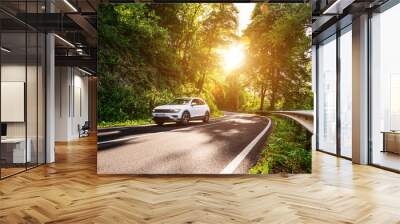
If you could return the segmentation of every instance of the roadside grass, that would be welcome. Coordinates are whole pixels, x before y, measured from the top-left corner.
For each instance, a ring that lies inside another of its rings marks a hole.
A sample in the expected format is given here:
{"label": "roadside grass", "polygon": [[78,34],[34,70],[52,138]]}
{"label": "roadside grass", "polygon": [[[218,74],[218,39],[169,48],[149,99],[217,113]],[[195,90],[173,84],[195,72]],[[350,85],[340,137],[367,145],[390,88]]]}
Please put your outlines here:
{"label": "roadside grass", "polygon": [[271,134],[268,138],[266,148],[261,153],[260,158],[255,166],[250,169],[249,173],[254,174],[288,173],[311,173],[311,154],[310,143],[311,139],[307,135],[307,131],[293,121],[275,116],[270,116],[274,125],[274,128]]}
{"label": "roadside grass", "polygon": [[215,110],[211,111],[211,116],[210,117],[212,118],[216,118],[221,117],[225,114],[221,111],[219,110]]}
{"label": "roadside grass", "polygon": [[[97,127],[100,128],[120,127],[127,127],[134,126],[151,124],[155,124],[151,117],[147,117],[149,118],[135,119],[137,120],[116,121],[102,121],[98,123]],[[221,117],[225,114],[222,113],[224,112],[218,111],[211,113],[211,118],[216,118]]]}
{"label": "roadside grass", "polygon": [[98,123],[98,128],[102,128],[119,127],[134,126],[141,125],[152,124],[154,123],[151,118],[151,117],[147,118],[133,120],[119,121],[102,121]]}

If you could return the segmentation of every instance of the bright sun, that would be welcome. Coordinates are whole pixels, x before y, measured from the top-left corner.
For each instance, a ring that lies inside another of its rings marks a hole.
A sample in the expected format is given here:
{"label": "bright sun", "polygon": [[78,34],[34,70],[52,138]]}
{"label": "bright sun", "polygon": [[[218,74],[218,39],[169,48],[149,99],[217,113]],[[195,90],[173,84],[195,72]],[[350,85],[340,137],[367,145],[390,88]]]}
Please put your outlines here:
{"label": "bright sun", "polygon": [[226,49],[221,50],[222,61],[222,65],[225,71],[231,71],[238,68],[242,65],[244,58],[245,58],[244,49],[243,45],[239,44],[235,44],[237,45],[233,45]]}

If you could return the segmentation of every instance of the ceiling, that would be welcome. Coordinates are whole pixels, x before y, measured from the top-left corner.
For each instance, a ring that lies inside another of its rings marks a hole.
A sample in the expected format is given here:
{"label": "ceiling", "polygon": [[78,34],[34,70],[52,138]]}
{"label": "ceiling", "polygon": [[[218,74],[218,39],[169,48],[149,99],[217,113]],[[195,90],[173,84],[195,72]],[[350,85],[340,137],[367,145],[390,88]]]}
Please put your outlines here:
{"label": "ceiling", "polygon": [[30,37],[29,32],[40,33],[48,32],[55,33],[55,43],[56,65],[69,66],[79,66],[91,71],[96,71],[97,47],[97,14],[96,10],[99,4],[106,1],[98,0],[40,0],[36,1],[14,0],[0,0],[0,22],[2,33],[2,45],[12,50],[7,55],[7,59],[15,61],[21,59],[23,55],[28,55],[29,59],[34,53],[36,47],[29,43],[26,46],[25,39],[25,32],[28,31],[27,37]]}

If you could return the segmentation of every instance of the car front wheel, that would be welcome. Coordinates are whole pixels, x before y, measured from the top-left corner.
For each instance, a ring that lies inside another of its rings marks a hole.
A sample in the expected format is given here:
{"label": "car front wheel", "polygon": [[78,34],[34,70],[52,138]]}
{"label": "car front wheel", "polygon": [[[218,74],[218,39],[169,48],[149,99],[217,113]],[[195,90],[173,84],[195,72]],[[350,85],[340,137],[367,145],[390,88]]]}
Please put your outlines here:
{"label": "car front wheel", "polygon": [[179,122],[183,125],[187,125],[188,124],[190,120],[190,116],[189,112],[185,111],[182,115],[181,121]]}
{"label": "car front wheel", "polygon": [[208,110],[204,116],[203,121],[204,123],[208,123],[209,121],[210,116]]}

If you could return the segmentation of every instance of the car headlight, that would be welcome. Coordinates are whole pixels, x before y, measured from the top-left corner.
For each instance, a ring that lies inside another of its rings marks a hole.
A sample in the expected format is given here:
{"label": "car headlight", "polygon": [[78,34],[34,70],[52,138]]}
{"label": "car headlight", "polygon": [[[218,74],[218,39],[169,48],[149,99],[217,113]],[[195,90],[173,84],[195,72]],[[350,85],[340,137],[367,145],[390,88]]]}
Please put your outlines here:
{"label": "car headlight", "polygon": [[171,109],[171,112],[174,113],[178,113],[182,110],[178,109]]}
{"label": "car headlight", "polygon": [[152,111],[154,114],[155,110],[155,109],[153,109]]}

